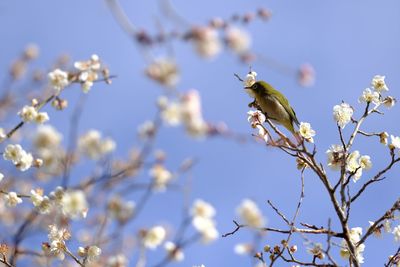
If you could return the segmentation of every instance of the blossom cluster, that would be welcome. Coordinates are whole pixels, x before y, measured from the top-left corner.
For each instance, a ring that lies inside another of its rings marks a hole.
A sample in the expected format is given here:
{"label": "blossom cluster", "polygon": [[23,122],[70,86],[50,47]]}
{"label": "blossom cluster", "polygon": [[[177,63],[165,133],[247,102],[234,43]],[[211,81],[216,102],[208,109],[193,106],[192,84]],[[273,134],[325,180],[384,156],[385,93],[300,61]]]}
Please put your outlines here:
{"label": "blossom cluster", "polygon": [[179,101],[171,101],[164,97],[161,97],[158,102],[159,107],[161,111],[161,116],[164,122],[168,125],[172,126],[176,126],[183,123],[188,134],[195,137],[203,137],[207,135],[209,131],[209,125],[204,121],[201,108],[201,101],[199,91],[192,89],[185,93],[180,97]]}
{"label": "blossom cluster", "polygon": [[194,201],[191,209],[192,223],[195,229],[201,234],[202,240],[205,244],[213,241],[218,238],[219,233],[216,228],[216,224],[213,218],[216,212],[214,208],[211,204],[200,199]]}

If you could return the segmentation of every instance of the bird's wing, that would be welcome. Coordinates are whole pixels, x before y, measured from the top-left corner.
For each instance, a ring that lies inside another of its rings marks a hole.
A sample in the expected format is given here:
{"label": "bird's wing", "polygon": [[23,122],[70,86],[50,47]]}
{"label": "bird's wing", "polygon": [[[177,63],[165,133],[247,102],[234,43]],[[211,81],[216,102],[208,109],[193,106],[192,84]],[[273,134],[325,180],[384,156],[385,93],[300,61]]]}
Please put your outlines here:
{"label": "bird's wing", "polygon": [[276,90],[272,88],[269,88],[270,91],[271,89],[274,91],[273,94],[274,96],[277,100],[285,109],[288,113],[291,119],[298,125],[300,124],[296,116],[296,114],[292,107],[290,106],[289,102],[285,96],[283,94]]}

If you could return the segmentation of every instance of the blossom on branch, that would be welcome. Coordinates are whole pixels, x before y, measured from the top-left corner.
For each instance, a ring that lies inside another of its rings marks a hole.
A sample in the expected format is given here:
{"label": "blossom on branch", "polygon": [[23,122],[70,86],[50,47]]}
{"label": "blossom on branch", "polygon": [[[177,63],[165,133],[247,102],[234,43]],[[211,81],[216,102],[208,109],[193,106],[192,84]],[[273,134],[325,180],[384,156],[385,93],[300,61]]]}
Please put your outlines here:
{"label": "blossom on branch", "polygon": [[340,127],[343,128],[350,122],[353,114],[353,109],[349,104],[345,103],[341,103],[340,105],[335,105],[333,109],[333,117]]}
{"label": "blossom on branch", "polygon": [[375,75],[372,80],[371,83],[371,84],[375,90],[376,91],[379,93],[381,93],[383,91],[387,91],[389,90],[385,82],[385,76],[377,75]]}
{"label": "blossom on branch", "polygon": [[299,128],[299,134],[308,142],[313,143],[314,141],[313,137],[314,137],[316,133],[311,127],[310,123],[305,122],[301,122]]}

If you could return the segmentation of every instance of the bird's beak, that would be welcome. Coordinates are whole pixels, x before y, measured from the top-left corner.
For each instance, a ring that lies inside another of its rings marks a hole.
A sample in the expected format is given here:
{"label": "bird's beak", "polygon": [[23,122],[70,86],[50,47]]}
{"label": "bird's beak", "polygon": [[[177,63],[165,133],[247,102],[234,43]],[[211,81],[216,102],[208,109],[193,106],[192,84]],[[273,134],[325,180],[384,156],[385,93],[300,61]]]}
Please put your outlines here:
{"label": "bird's beak", "polygon": [[244,87],[245,91],[247,89],[251,89],[251,87]]}

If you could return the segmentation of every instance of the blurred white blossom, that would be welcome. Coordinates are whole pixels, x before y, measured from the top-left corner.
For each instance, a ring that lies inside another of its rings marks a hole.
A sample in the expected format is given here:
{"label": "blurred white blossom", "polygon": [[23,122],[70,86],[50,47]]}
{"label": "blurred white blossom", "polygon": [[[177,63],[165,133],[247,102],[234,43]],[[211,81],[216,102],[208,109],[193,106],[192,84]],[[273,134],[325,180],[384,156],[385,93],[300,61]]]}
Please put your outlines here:
{"label": "blurred white blossom", "polygon": [[159,58],[155,60],[146,68],[145,72],[148,77],[167,87],[173,87],[178,83],[179,79],[179,71],[178,67],[176,63],[173,59],[167,58]]}
{"label": "blurred white blossom", "polygon": [[257,205],[255,202],[249,199],[244,199],[241,203],[236,210],[236,211],[238,215],[245,223],[246,224],[252,227],[263,227],[265,224],[265,219],[262,214]]}
{"label": "blurred white blossom", "polygon": [[159,164],[156,164],[150,169],[149,173],[150,175],[153,179],[153,185],[156,190],[161,191],[165,191],[167,185],[171,180],[173,177],[172,173],[166,169],[163,165]]}
{"label": "blurred white blossom", "polygon": [[197,26],[192,29],[192,36],[194,43],[196,51],[200,56],[207,58],[211,58],[215,56],[220,52],[222,47],[220,39],[216,30],[210,27]]}
{"label": "blurred white blossom", "polygon": [[251,244],[247,243],[238,243],[240,244],[236,244],[234,248],[234,252],[239,255],[247,255],[252,252],[253,248],[253,246]]}
{"label": "blurred white blossom", "polygon": [[138,130],[138,134],[141,139],[145,139],[149,138],[153,136],[156,130],[156,127],[153,121],[145,121],[145,122],[140,125],[139,124]]}
{"label": "blurred white blossom", "polygon": [[108,201],[107,208],[112,218],[115,218],[118,222],[123,223],[127,222],[133,215],[135,210],[135,202],[131,201],[122,201],[120,197],[116,196],[117,197],[113,197],[109,202]]}
{"label": "blurred white blossom", "polygon": [[127,267],[128,265],[128,260],[125,255],[121,254],[119,254],[109,257],[106,263],[106,267]]}
{"label": "blurred white blossom", "polygon": [[206,135],[208,131],[208,125],[204,120],[202,114],[201,104],[201,100],[199,92],[194,89],[188,90],[190,91],[185,92],[180,101],[182,119],[185,125],[186,131],[191,135],[195,137],[201,137]]}
{"label": "blurred white blossom", "polygon": [[236,53],[241,54],[245,52],[250,48],[251,42],[251,38],[249,34],[244,30],[236,27],[229,27],[225,32],[225,41],[227,45],[230,49]]}
{"label": "blurred white blossom", "polygon": [[102,138],[101,133],[96,130],[90,130],[80,137],[78,141],[78,147],[81,152],[91,159],[97,160],[105,155],[110,153],[115,150],[116,145],[114,141],[110,138]]}
{"label": "blurred white blossom", "polygon": [[307,252],[316,257],[320,259],[322,259],[326,256],[325,255],[323,251],[323,247],[322,244],[318,243],[315,244],[314,243],[312,247],[307,249]]}
{"label": "blurred white blossom", "polygon": [[192,223],[195,229],[201,234],[203,243],[208,243],[218,238],[219,234],[216,228],[216,224],[213,218],[216,212],[212,205],[202,200],[196,200],[193,204],[191,210],[192,219]]}
{"label": "blurred white blossom", "polygon": [[90,262],[96,261],[99,257],[101,254],[102,250],[98,247],[94,245],[92,246],[90,246],[87,250],[87,260]]}
{"label": "blurred white blossom", "polygon": [[340,105],[335,105],[333,109],[333,117],[340,127],[343,128],[350,122],[353,114],[353,109],[349,104],[345,103],[341,103]]}
{"label": "blurred white blossom", "polygon": [[41,125],[37,127],[37,129],[33,138],[33,143],[37,149],[50,148],[54,148],[60,145],[62,138],[62,134],[56,130],[53,126],[49,125]]}
{"label": "blurred white blossom", "polygon": [[209,203],[201,199],[196,199],[193,204],[191,210],[191,214],[193,217],[197,217],[210,218],[214,217],[216,212],[213,206]]}
{"label": "blurred white blossom", "polygon": [[68,191],[64,192],[61,202],[62,207],[62,211],[64,215],[72,219],[83,218],[85,218],[87,214],[88,210],[88,205],[85,194],[83,191],[78,190],[74,190],[72,191]]}
{"label": "blurred white blossom", "polygon": [[22,203],[22,199],[19,197],[18,196],[16,192],[9,192],[9,193],[4,195],[4,199],[8,207],[14,207],[19,204]]}
{"label": "blurred white blossom", "polygon": [[174,261],[178,261],[178,262],[183,260],[184,259],[184,255],[183,250],[176,246],[176,244],[170,241],[169,241],[164,244],[164,247],[167,252],[170,259]]}
{"label": "blurred white blossom", "polygon": [[165,123],[171,126],[175,126],[180,124],[182,120],[182,116],[181,107],[178,103],[174,102],[169,102],[166,107],[162,110],[161,115],[162,118]]}
{"label": "blurred white blossom", "polygon": [[143,243],[146,248],[153,249],[157,248],[164,240],[166,236],[166,232],[163,226],[155,226],[146,231],[143,237]]}

